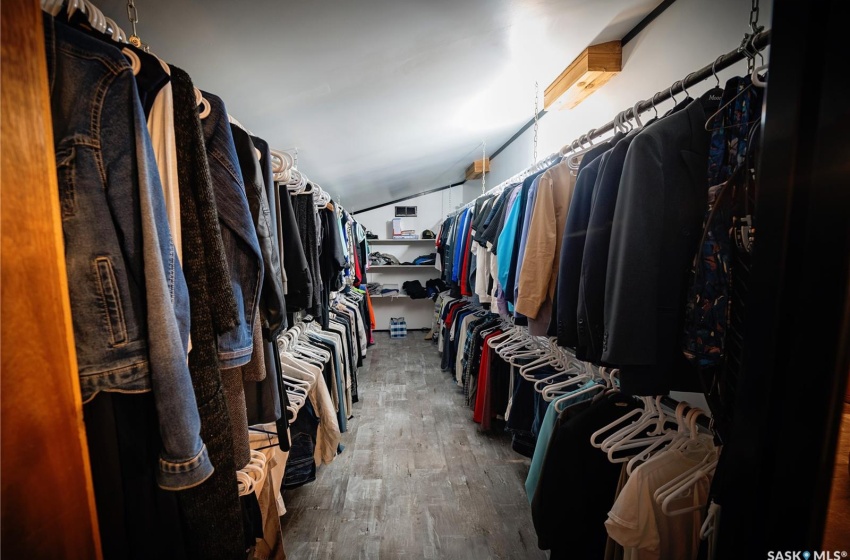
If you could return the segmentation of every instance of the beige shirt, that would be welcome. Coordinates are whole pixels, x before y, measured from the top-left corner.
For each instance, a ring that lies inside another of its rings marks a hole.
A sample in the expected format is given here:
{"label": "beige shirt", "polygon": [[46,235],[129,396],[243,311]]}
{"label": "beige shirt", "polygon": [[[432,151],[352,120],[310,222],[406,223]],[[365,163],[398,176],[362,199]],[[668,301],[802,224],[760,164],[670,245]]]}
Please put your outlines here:
{"label": "beige shirt", "polygon": [[553,297],[557,281],[563,232],[576,180],[565,161],[554,166],[541,175],[538,184],[537,195],[529,228],[525,255],[520,273],[517,299],[515,307],[517,312],[529,318],[529,331],[535,335],[545,335],[551,317]]}
{"label": "beige shirt", "polygon": [[[335,458],[341,435],[333,401],[321,370],[315,366],[281,352],[281,364],[284,375],[312,383],[308,396],[312,406],[320,421],[314,455],[315,465],[328,464]],[[315,378],[315,382],[311,381],[311,376],[304,374],[305,369]]]}
{"label": "beige shirt", "polygon": [[[674,516],[666,515],[653,496],[656,489],[698,464],[701,457],[673,450],[662,452],[658,456],[635,469],[614,504],[605,523],[609,536],[624,547],[624,560],[696,560],[699,550],[699,533],[702,521],[702,509]],[[710,483],[710,479],[704,478],[694,486],[691,494],[675,501],[671,506],[671,510],[706,504]]]}

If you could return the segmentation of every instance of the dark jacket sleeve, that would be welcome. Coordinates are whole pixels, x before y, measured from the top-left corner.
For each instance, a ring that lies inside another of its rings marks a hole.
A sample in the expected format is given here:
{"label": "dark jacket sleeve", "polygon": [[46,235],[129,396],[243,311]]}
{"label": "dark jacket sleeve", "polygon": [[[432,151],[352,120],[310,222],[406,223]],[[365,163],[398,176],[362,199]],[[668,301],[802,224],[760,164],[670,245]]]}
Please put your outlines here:
{"label": "dark jacket sleeve", "polygon": [[268,332],[276,332],[284,322],[286,313],[284,296],[283,277],[276,238],[271,219],[271,211],[265,188],[262,169],[249,134],[236,125],[232,125],[232,135],[246,191],[247,199],[259,242],[264,266],[263,284],[260,296],[260,310],[263,328]]}
{"label": "dark jacket sleeve", "polygon": [[591,202],[595,183],[600,163],[599,157],[579,173],[563,236],[558,278],[557,325],[558,344],[575,349],[577,344],[577,325],[576,318],[581,265],[591,208]]}
{"label": "dark jacket sleeve", "polygon": [[621,366],[621,388],[637,394],[650,395],[661,394],[688,383],[692,373],[683,370],[683,355],[681,346],[687,272],[695,254],[707,204],[708,133],[704,129],[705,115],[701,104],[696,100],[685,109],[648,128],[633,140],[626,157],[615,210],[605,287],[603,352],[602,361]]}
{"label": "dark jacket sleeve", "polygon": [[658,296],[656,277],[663,264],[661,260],[663,224],[664,171],[661,141],[653,135],[640,135],[633,141],[625,161],[611,236],[605,290],[604,318],[606,331],[603,346],[603,359],[611,364],[648,365],[656,362],[656,333]]}

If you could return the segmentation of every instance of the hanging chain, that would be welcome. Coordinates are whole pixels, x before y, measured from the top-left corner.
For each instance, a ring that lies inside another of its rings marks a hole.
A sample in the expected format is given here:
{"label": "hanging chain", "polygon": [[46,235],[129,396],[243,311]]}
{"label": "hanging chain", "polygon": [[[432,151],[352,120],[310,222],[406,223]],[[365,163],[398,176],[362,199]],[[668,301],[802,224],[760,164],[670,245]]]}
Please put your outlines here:
{"label": "hanging chain", "polygon": [[533,149],[533,163],[536,164],[538,157],[538,142],[539,120],[539,107],[538,103],[539,93],[539,86],[537,81],[535,81],[534,115],[534,126]]}
{"label": "hanging chain", "polygon": [[294,160],[293,165],[296,170],[298,167],[298,149],[299,148],[295,147],[294,152]]}
{"label": "hanging chain", "polygon": [[758,26],[759,12],[759,0],[752,0],[750,18],[750,26],[753,34],[756,34],[763,29]]}
{"label": "hanging chain", "polygon": [[482,149],[482,187],[481,191],[483,195],[486,191],[486,175],[487,169],[486,146],[486,141],[484,141]]}
{"label": "hanging chain", "polygon": [[750,32],[745,33],[743,41],[739,51],[744,52],[747,56],[748,71],[752,73],[755,66],[755,57],[758,53],[758,49],[754,46],[754,41],[757,34],[763,31],[764,27],[758,25],[759,15],[759,0],[751,0],[751,10],[749,20]]}
{"label": "hanging chain", "polygon": [[134,0],[128,0],[127,9],[128,18],[132,25],[132,34],[128,40],[133,46],[140,47],[142,44],[140,38],[137,34],[137,30],[136,25],[139,21],[138,16],[138,12]]}

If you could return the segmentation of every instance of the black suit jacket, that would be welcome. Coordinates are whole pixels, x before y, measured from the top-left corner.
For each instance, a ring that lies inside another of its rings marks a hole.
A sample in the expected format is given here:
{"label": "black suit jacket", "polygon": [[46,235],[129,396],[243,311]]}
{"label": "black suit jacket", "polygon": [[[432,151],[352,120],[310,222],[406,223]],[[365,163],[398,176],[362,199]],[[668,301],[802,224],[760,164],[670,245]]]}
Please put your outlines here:
{"label": "black suit jacket", "polygon": [[605,288],[603,352],[602,361],[620,366],[620,379],[624,391],[645,395],[663,394],[670,390],[675,375],[680,375],[687,363],[680,346],[686,275],[697,247],[707,203],[707,164],[710,133],[704,130],[706,116],[701,102],[695,100],[685,108],[645,129],[633,140],[626,157],[613,221]]}
{"label": "black suit jacket", "polygon": [[582,259],[580,265],[580,276],[576,311],[577,337],[576,354],[579,359],[596,363],[601,362],[604,331],[604,316],[605,284],[612,227],[623,168],[629,146],[641,131],[634,131],[621,140],[606,154],[594,188]]}
{"label": "black suit jacket", "polygon": [[592,194],[603,157],[601,153],[583,169],[579,172],[564,231],[562,243],[557,288],[557,328],[558,344],[575,349],[578,341],[576,319],[581,264],[591,207]]}
{"label": "black suit jacket", "polygon": [[[575,324],[579,274],[587,223],[589,217],[592,193],[599,167],[601,156],[613,147],[624,135],[618,131],[610,140],[599,144],[585,152],[578,167],[577,178],[562,239],[558,277],[557,284],[553,299],[553,311],[547,336],[557,337],[559,345],[574,348],[577,341]],[[595,162],[593,169],[584,174],[584,170]],[[584,181],[581,175],[586,175]]]}

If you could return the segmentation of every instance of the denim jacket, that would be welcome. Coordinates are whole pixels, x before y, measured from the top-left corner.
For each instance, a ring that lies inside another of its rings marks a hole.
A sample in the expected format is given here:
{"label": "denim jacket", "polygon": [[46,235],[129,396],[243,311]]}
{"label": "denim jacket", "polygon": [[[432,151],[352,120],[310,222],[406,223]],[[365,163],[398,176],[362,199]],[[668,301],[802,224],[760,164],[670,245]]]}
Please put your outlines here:
{"label": "denim jacket", "polygon": [[260,290],[263,280],[263,262],[256,231],[248,203],[240,167],[224,102],[216,96],[202,91],[204,99],[209,102],[211,109],[208,115],[201,119],[225,253],[238,312],[238,325],[234,328],[218,337],[220,369],[229,369],[247,364],[251,359],[253,348],[253,323],[258,313]]}
{"label": "denim jacket", "polygon": [[165,489],[178,490],[198,485],[211,475],[214,470],[200,435],[200,421],[187,363],[187,347],[189,332],[189,300],[185,281],[172,241],[165,211],[162,188],[131,66],[118,49],[46,16],[44,20],[56,162],[69,291],[82,398],[85,403],[101,391],[140,393],[153,390],[163,448],[160,454],[158,484]]}

